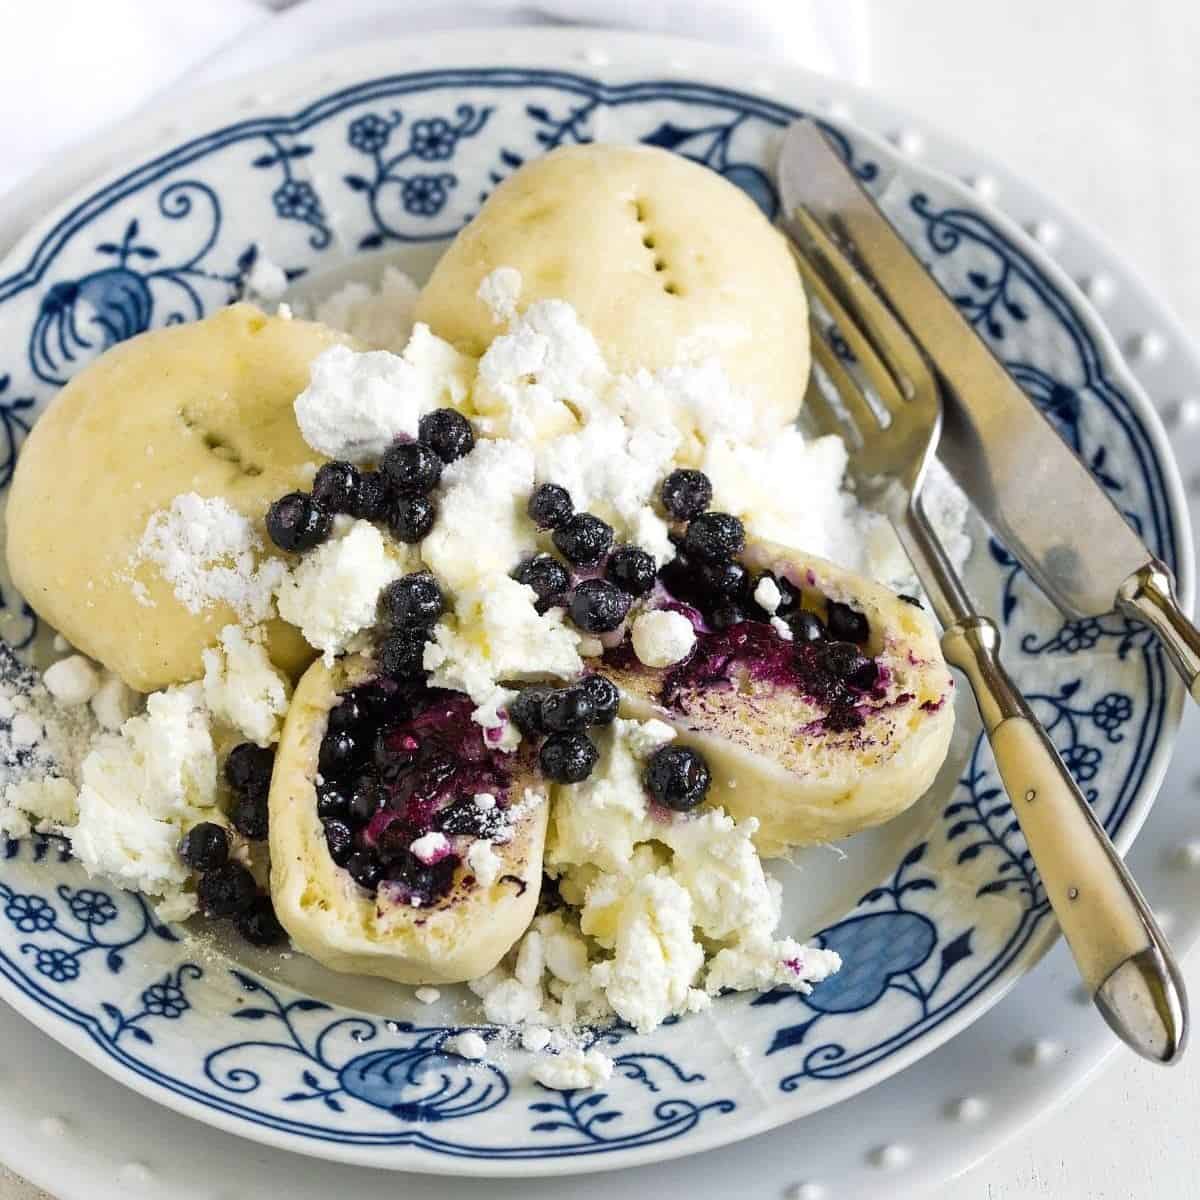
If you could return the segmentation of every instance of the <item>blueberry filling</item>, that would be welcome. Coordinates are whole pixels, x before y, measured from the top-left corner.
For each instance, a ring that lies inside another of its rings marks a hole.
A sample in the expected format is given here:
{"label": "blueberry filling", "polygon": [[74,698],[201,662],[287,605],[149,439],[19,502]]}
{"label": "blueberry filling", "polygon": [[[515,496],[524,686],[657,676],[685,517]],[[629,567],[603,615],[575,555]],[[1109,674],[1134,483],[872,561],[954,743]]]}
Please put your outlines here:
{"label": "blueberry filling", "polygon": [[544,775],[555,782],[568,783],[580,783],[590,775],[598,760],[598,752],[593,742],[582,732],[562,732],[553,734],[546,739],[539,752],[539,764]]}
{"label": "blueberry filling", "polygon": [[429,634],[428,629],[408,629],[395,632],[383,640],[377,651],[377,662],[381,674],[396,681],[414,681],[422,679],[424,675],[423,659],[425,647]]}
{"label": "blueberry filling", "polygon": [[237,862],[229,861],[208,871],[201,877],[197,889],[197,895],[201,911],[208,917],[232,917],[249,909],[258,895],[257,887],[249,869]]}
{"label": "blueberry filling", "polygon": [[595,674],[589,674],[580,679],[577,686],[587,694],[592,704],[593,716],[592,725],[608,725],[613,722],[618,712],[619,704],[619,692],[615,685],[605,677]]}
{"label": "blueberry filling", "polygon": [[302,552],[314,548],[328,537],[332,523],[330,514],[309,496],[300,492],[292,492],[271,503],[266,518],[266,528],[271,539],[280,549],[291,552]]}
{"label": "blueberry filling", "polygon": [[273,750],[245,742],[234,747],[227,756],[224,767],[227,782],[237,796],[265,796],[269,791],[275,756]]}
{"label": "blueberry filling", "polygon": [[838,640],[862,644],[869,639],[869,624],[864,614],[841,602],[829,601],[827,621],[830,634]]}
{"label": "blueberry filling", "polygon": [[742,522],[731,514],[716,512],[704,512],[691,520],[684,537],[683,548],[686,553],[702,561],[716,563],[735,557],[745,548],[745,531]]}
{"label": "blueberry filling", "polygon": [[369,471],[360,474],[357,490],[352,507],[348,510],[349,514],[357,518],[375,521],[387,519],[391,497],[384,478],[379,472]]}
{"label": "blueberry filling", "polygon": [[[491,748],[471,715],[474,706],[467,696],[417,684],[401,685],[385,675],[344,695],[332,712],[352,704],[361,717],[349,730],[327,729],[318,758],[338,760],[342,765],[322,775],[315,799],[330,856],[363,890],[418,908],[430,906],[450,893],[461,859],[453,851],[434,863],[420,861],[411,851],[412,843],[434,830],[450,835],[491,836],[503,827],[515,756]],[[340,740],[347,731],[364,750],[343,760]],[[473,797],[483,792],[497,798],[494,807],[477,806]]]}
{"label": "blueberry filling", "polygon": [[232,824],[242,835],[251,840],[262,840],[268,835],[268,805],[266,795],[243,796],[236,801],[231,814]]}
{"label": "blueberry filling", "polygon": [[595,723],[595,714],[591,698],[587,690],[577,685],[549,691],[543,698],[541,704],[541,725],[548,733],[581,732]]}

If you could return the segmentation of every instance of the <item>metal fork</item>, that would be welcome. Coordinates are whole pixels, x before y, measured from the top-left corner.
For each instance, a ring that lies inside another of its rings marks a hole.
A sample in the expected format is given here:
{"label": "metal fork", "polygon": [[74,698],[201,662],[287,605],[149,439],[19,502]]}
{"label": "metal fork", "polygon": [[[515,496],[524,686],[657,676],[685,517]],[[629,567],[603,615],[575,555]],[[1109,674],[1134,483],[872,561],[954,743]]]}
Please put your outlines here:
{"label": "metal fork", "polygon": [[[1144,1057],[1164,1064],[1179,1060],[1186,1042],[1188,1019],[1184,984],[1167,941],[1127,869],[1040,724],[1000,662],[1000,633],[994,621],[978,612],[926,514],[921,497],[922,483],[941,436],[942,404],[938,383],[916,343],[813,216],[801,210],[789,227],[804,281],[843,338],[868,387],[862,387],[815,317],[810,319],[813,360],[824,380],[811,383],[806,405],[823,431],[851,437],[850,467],[860,500],[889,518],[943,626],[942,645],[947,660],[964,674],[970,684],[1005,787],[1054,912],[1096,1006],[1119,1037]],[[844,411],[838,413],[829,392],[834,392]]]}

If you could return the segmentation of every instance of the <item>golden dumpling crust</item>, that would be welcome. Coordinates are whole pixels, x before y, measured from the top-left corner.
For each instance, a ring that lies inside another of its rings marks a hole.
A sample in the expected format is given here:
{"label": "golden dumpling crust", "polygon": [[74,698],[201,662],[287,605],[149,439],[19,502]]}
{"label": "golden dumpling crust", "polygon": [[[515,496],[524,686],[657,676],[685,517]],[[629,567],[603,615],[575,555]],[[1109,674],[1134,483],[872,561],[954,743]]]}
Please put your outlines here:
{"label": "golden dumpling crust", "polygon": [[[185,491],[222,499],[253,520],[266,542],[262,519],[272,499],[307,485],[306,465],[322,461],[302,440],[293,412],[294,397],[307,385],[311,360],[333,343],[348,340],[315,323],[269,317],[248,304],[233,305],[204,320],[145,333],[107,351],[65,386],[35,425],[19,457],[7,507],[7,554],[14,583],[40,616],[81,651],[117,673],[128,685],[145,692],[202,675],[201,654],[237,614],[221,603],[193,615],[180,603],[152,563],[141,563],[131,575],[130,563],[151,515]],[[277,619],[268,626],[270,656],[282,668],[296,674],[313,655],[297,631]],[[153,605],[139,604],[131,590],[134,579],[143,584]]]}
{"label": "golden dumpling crust", "polygon": [[612,370],[652,369],[718,357],[741,395],[754,405],[764,428],[782,427],[799,412],[810,368],[806,297],[787,244],[746,194],[710,169],[658,148],[587,144],[559,149],[526,165],[501,184],[442,257],[420,297],[415,316],[466,353],[480,355],[500,330],[489,308],[475,296],[481,281],[497,267],[515,267],[523,277],[520,310],[539,299],[559,298],[570,303],[596,338]]}

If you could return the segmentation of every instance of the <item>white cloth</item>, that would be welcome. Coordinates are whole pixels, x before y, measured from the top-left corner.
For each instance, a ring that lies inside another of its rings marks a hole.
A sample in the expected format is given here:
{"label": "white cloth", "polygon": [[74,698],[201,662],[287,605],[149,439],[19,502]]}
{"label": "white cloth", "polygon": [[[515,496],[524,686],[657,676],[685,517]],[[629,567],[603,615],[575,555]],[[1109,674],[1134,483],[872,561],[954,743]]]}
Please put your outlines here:
{"label": "white cloth", "polygon": [[315,53],[399,36],[460,28],[583,25],[678,34],[783,57],[815,70],[863,82],[867,71],[867,32],[863,0],[544,0],[540,3],[482,0],[465,3],[418,0],[210,0],[190,4],[172,0],[26,0],[5,13],[4,63],[0,75],[0,194],[77,141],[140,108],[167,91],[210,83]]}

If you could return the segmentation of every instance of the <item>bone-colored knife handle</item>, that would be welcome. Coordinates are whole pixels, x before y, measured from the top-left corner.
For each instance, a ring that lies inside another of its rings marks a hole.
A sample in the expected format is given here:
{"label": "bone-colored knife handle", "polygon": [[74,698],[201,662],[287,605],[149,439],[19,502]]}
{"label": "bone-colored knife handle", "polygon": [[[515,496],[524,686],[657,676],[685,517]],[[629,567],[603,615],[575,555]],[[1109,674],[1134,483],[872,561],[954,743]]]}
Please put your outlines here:
{"label": "bone-colored knife handle", "polygon": [[946,658],[966,675],[975,693],[999,771],[1051,905],[1090,994],[1116,1033],[1143,1056],[1159,1062],[1174,1062],[1182,1052],[1186,1036],[1185,990],[1167,943],[1150,910],[1086,800],[1039,723],[1010,680],[999,659],[1000,634],[992,621],[974,616],[948,627],[942,639]]}
{"label": "bone-colored knife handle", "polygon": [[1123,614],[1139,619],[1151,627],[1162,643],[1173,665],[1185,681],[1193,698],[1200,702],[1200,632],[1182,610],[1176,597],[1172,575],[1163,563],[1153,560],[1127,579],[1118,593],[1118,605]]}

